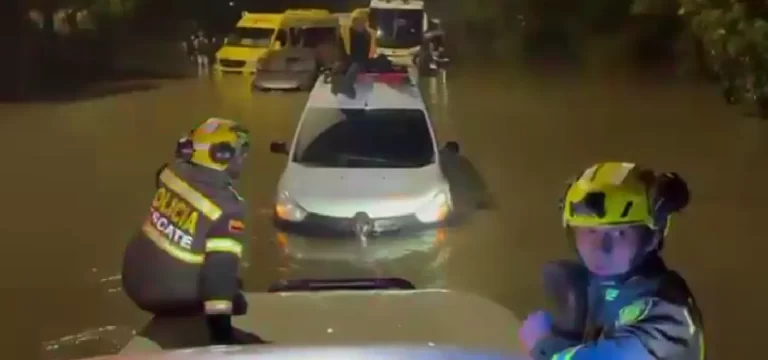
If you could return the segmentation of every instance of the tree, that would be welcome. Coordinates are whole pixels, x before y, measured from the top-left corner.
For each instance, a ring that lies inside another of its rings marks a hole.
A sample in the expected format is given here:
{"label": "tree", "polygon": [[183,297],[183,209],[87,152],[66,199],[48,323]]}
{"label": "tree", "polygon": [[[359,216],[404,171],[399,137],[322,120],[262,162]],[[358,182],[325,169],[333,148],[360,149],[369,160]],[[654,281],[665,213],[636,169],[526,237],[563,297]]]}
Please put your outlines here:
{"label": "tree", "polygon": [[701,42],[707,56],[705,60],[719,76],[723,89],[723,93],[727,101],[735,103],[744,100],[754,101],[758,108],[761,117],[768,117],[768,23],[765,19],[768,9],[766,2],[751,0],[681,0],[680,15],[687,19],[691,28]]}

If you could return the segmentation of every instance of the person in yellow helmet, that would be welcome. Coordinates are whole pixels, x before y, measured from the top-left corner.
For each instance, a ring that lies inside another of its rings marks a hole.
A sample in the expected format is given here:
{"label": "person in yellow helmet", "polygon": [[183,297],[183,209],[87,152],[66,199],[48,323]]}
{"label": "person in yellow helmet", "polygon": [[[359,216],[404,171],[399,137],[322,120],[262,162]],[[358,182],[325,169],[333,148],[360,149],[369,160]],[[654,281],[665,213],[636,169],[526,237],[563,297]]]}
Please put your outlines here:
{"label": "person in yellow helmet", "polygon": [[572,360],[599,359],[623,359],[700,360],[704,355],[702,317],[690,290],[681,276],[667,267],[662,259],[661,254],[671,215],[685,208],[690,200],[687,183],[676,173],[658,174],[632,163],[606,162],[589,167],[574,181],[570,183],[561,205],[562,220],[569,239],[574,242],[580,262],[551,262],[545,269],[545,287],[561,307],[554,317],[548,312],[538,310],[528,316],[518,334],[522,345],[534,360],[566,359]]}
{"label": "person in yellow helmet", "polygon": [[176,161],[160,169],[156,189],[149,211],[138,232],[128,245],[124,254],[122,277],[124,291],[138,307],[157,316],[183,316],[206,315],[212,342],[219,344],[256,342],[255,337],[238,337],[231,324],[231,316],[245,313],[248,305],[240,292],[239,266],[245,240],[245,203],[233,188],[233,181],[239,178],[249,149],[249,132],[232,120],[212,118],[197,127],[177,143]]}

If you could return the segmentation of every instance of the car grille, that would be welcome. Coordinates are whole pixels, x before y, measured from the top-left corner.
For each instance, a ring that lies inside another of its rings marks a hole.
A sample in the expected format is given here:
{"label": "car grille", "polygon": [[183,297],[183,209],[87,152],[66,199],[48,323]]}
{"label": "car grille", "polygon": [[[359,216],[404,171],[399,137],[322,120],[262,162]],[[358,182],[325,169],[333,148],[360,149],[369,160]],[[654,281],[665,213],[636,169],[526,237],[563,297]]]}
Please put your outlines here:
{"label": "car grille", "polygon": [[[353,218],[333,217],[313,213],[309,213],[303,221],[304,225],[308,226],[317,231],[324,233],[328,231],[340,234],[350,235],[354,235],[355,229],[355,222]],[[413,229],[421,224],[413,214],[393,217],[377,218],[372,219],[374,226],[374,233],[381,234],[397,233],[402,230]]]}
{"label": "car grille", "polygon": [[235,68],[241,68],[245,66],[246,62],[247,61],[241,60],[219,59],[219,63],[222,67]]}

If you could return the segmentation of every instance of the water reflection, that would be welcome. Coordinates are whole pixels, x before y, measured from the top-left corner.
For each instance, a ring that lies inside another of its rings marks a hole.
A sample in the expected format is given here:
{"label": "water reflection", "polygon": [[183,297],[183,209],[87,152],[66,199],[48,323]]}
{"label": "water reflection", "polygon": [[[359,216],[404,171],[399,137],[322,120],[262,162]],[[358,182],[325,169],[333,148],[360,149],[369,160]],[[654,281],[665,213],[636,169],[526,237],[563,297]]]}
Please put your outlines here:
{"label": "water reflection", "polygon": [[372,238],[365,242],[353,239],[331,239],[311,238],[280,232],[276,233],[275,241],[282,254],[282,263],[280,267],[281,280],[309,278],[318,279],[344,278],[399,277],[411,281],[419,288],[432,287],[440,287],[444,281],[441,266],[450,256],[450,248],[446,229],[441,228],[410,235]]}
{"label": "water reflection", "polygon": [[109,325],[102,327],[87,329],[79,333],[44,343],[41,358],[51,360],[77,359],[83,356],[95,356],[105,354],[111,354],[119,352],[130,340],[136,333],[136,331],[126,326],[119,326]]}
{"label": "water reflection", "polygon": [[[58,338],[41,343],[39,358],[50,360],[60,360],[79,359],[85,357],[117,353],[136,335],[135,324],[124,322],[122,312],[116,310],[123,308],[123,300],[121,284],[121,276],[116,273],[99,278],[95,281],[99,284],[89,292],[92,301],[107,302],[109,311],[102,314],[101,325],[96,325],[78,331],[73,334],[66,335]],[[92,268],[91,274],[100,274],[100,269]],[[79,289],[80,293],[87,293]]]}
{"label": "water reflection", "polygon": [[[305,277],[396,276],[413,281],[418,287],[443,286],[467,290],[500,302],[521,317],[541,303],[537,269],[545,260],[570,255],[558,224],[555,204],[562,191],[562,181],[581,165],[605,158],[630,158],[689,176],[697,195],[693,208],[674,226],[675,238],[666,250],[669,259],[689,277],[707,315],[713,357],[745,358],[761,341],[758,303],[742,301],[767,292],[764,282],[741,283],[728,280],[763,271],[759,263],[743,261],[764,245],[760,217],[765,211],[768,145],[765,123],[742,119],[720,101],[716,89],[654,77],[609,73],[581,78],[560,76],[540,77],[505,63],[503,68],[485,60],[450,69],[447,79],[426,79],[420,83],[442,140],[461,140],[462,152],[483,178],[458,180],[452,185],[458,207],[491,209],[476,213],[458,229],[452,229],[441,244],[388,244],[363,251],[336,241],[314,244],[339,257],[298,256],[274,245],[277,239],[270,220],[274,188],[286,159],[257,153],[249,159],[249,168],[242,181],[242,190],[256,216],[251,220],[254,239],[249,246],[250,264],[242,273],[251,291],[263,291],[275,280]],[[6,219],[5,238],[53,239],[42,253],[38,242],[13,242],[9,253],[35,253],[35,264],[45,264],[46,271],[30,267],[29,256],[11,256],[5,264],[20,271],[5,271],[3,281],[20,305],[5,320],[7,329],[30,329],[23,338],[6,347],[7,359],[29,359],[38,350],[21,342],[46,340],[43,359],[70,359],[108,353],[150,319],[120,294],[117,279],[99,282],[111,276],[90,271],[93,266],[118,267],[124,239],[147,204],[139,186],[151,186],[147,176],[180,132],[202,117],[217,116],[237,118],[253,130],[254,146],[265,150],[270,139],[291,138],[307,94],[252,94],[246,77],[232,76],[215,80],[201,79],[178,81],[151,93],[135,93],[64,105],[22,105],[2,106],[4,145],[20,149],[27,140],[14,134],[34,133],[42,149],[29,156],[8,158],[9,166],[26,175],[7,178],[3,199],[19,208]],[[38,218],[27,216],[43,202],[55,214],[41,227]],[[71,124],[92,124],[87,133],[72,133]],[[729,254],[723,257],[723,239],[728,239]],[[73,141],[73,135],[87,136],[90,141]],[[55,174],[56,186],[50,187],[51,174]],[[79,159],[75,162],[60,162],[60,158]],[[82,222],[82,214],[89,214],[89,221]]]}

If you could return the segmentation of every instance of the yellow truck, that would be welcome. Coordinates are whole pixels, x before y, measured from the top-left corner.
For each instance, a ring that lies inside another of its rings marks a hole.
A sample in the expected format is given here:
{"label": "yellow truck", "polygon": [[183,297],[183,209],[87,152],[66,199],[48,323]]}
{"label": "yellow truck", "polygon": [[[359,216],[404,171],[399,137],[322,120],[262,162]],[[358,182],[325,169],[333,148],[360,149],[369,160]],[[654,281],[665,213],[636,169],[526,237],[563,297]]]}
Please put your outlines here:
{"label": "yellow truck", "polygon": [[294,29],[305,29],[309,27],[319,27],[338,26],[338,16],[322,9],[292,9],[280,14],[256,13],[250,13],[244,12],[232,33],[228,36],[220,50],[216,54],[215,70],[219,72],[227,72],[247,74],[254,74],[257,70],[260,61],[270,50],[277,50],[287,46],[302,46],[300,39],[296,38]]}

